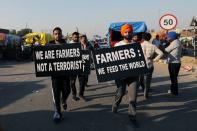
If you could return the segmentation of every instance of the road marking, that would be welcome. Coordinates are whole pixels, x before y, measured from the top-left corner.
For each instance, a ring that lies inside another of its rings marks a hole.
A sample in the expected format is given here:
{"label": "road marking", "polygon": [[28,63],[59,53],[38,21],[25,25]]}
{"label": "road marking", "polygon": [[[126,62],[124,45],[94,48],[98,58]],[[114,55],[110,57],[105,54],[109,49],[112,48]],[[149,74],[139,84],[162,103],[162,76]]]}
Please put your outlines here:
{"label": "road marking", "polygon": [[134,128],[130,125],[126,125],[127,131],[134,131]]}

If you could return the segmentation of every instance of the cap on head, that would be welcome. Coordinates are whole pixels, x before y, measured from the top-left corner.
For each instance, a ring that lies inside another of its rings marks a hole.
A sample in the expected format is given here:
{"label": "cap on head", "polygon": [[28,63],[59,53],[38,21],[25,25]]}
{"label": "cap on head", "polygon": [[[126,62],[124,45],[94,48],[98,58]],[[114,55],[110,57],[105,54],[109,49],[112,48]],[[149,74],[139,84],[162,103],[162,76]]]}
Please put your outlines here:
{"label": "cap on head", "polygon": [[123,36],[125,32],[125,31],[129,31],[133,32],[133,27],[132,26],[128,24],[124,24],[121,28],[121,35]]}

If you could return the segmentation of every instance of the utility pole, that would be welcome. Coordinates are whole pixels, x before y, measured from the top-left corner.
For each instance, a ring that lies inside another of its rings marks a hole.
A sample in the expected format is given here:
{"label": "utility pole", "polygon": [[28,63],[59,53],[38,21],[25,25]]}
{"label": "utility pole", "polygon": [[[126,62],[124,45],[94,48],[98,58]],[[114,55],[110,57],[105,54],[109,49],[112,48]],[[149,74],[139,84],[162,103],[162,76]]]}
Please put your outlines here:
{"label": "utility pole", "polygon": [[76,32],[78,32],[78,27],[76,27]]}
{"label": "utility pole", "polygon": [[197,51],[196,53],[197,43],[196,30],[196,23],[194,23],[194,56],[196,61],[197,57]]}
{"label": "utility pole", "polygon": [[25,28],[26,30],[28,26],[28,23],[26,21]]}

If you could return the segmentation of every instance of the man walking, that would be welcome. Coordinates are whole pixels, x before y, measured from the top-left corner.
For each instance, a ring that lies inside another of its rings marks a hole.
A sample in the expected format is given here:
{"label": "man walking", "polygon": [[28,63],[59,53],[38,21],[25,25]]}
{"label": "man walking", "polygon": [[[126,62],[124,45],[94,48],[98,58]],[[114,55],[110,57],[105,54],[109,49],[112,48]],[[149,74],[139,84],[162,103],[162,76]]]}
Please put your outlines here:
{"label": "man walking", "polygon": [[[61,121],[62,117],[61,108],[61,102],[64,109],[65,110],[67,109],[67,105],[66,101],[70,93],[70,79],[68,75],[66,73],[65,75],[61,75],[53,76],[51,77],[52,83],[52,92],[54,104],[55,112],[53,116],[53,121],[57,123]],[[52,45],[62,45],[66,43],[64,39],[62,39],[62,32],[61,28],[57,27],[53,29],[53,35],[55,39],[55,40],[49,42],[49,46]]]}
{"label": "man walking", "polygon": [[[121,103],[122,98],[125,94],[126,90],[126,87],[128,87],[128,93],[127,93],[129,100],[129,118],[132,123],[134,127],[138,127],[139,126],[137,121],[136,118],[136,108],[137,90],[139,82],[139,76],[135,76],[133,77],[129,77],[117,80],[116,81],[117,89],[115,97],[115,101],[112,107],[112,111],[113,113],[117,113],[119,104]],[[115,46],[119,46],[133,44],[132,40],[132,36],[133,30],[132,26],[128,24],[126,24],[121,27],[121,35],[123,36],[123,40],[115,44]]]}

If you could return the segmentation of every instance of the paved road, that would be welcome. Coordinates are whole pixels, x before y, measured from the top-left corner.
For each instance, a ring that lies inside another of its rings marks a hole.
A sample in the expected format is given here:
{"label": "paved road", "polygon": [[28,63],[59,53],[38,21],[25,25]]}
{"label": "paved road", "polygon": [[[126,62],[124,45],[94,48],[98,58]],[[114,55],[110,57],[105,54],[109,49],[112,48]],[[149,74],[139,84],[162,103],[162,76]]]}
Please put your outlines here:
{"label": "paved road", "polygon": [[118,114],[111,113],[111,104],[114,99],[114,93],[116,88],[113,81],[102,83],[96,83],[96,76],[94,70],[91,74],[89,82],[90,87],[86,88],[85,96],[87,96],[88,102],[79,101],[74,103],[69,97],[68,102],[68,110],[63,112],[64,119],[61,123],[57,125],[52,122],[53,108],[51,92],[51,85],[50,78],[44,77],[40,78],[36,78],[34,72],[34,66],[32,62],[21,63],[10,61],[0,61],[0,123],[4,131],[61,131],[65,130],[70,131],[131,131],[135,130],[144,131],[165,131],[169,130],[188,131],[197,131],[197,80],[190,73],[180,72],[179,80],[180,84],[180,94],[178,97],[174,98],[169,97],[166,92],[169,88],[170,81],[168,76],[167,65],[156,63],[152,87],[153,90],[151,94],[153,96],[147,101],[144,100],[140,91],[138,94],[138,98],[137,113],[140,124],[140,129],[133,129],[127,115],[127,101],[126,96],[124,97]]}

